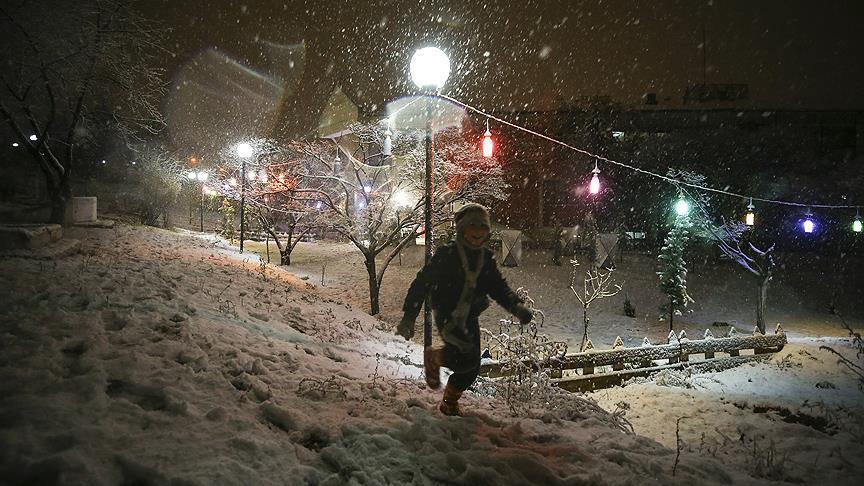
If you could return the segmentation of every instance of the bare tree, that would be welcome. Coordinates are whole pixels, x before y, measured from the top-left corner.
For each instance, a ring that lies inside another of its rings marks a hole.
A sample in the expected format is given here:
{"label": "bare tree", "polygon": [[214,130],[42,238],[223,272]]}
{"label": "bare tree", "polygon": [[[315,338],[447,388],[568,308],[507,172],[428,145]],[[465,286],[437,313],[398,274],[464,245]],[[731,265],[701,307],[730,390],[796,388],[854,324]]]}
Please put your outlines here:
{"label": "bare tree", "polygon": [[307,190],[306,184],[310,182],[303,177],[303,157],[285,147],[268,140],[258,140],[255,145],[255,150],[258,155],[250,174],[257,174],[246,195],[252,213],[263,229],[275,243],[280,254],[280,265],[290,265],[292,252],[304,236],[320,226],[322,203]]}
{"label": "bare tree", "polygon": [[583,308],[583,323],[584,329],[582,341],[580,347],[580,351],[584,351],[588,340],[589,321],[588,312],[590,305],[596,300],[611,297],[615,295],[622,290],[622,286],[614,282],[612,275],[613,271],[611,270],[605,272],[595,267],[590,268],[585,272],[585,276],[580,289],[578,283],[577,271],[578,263],[575,259],[570,261],[572,268],[569,287]]}
{"label": "bare tree", "polygon": [[[417,134],[409,132],[398,134],[393,139],[392,155],[385,156],[382,152],[384,140],[382,126],[358,123],[350,127],[351,134],[337,141],[309,141],[292,144],[292,149],[304,155],[306,171],[300,193],[311,194],[327,209],[328,226],[352,242],[363,255],[368,276],[370,296],[370,314],[375,315],[380,312],[379,295],[385,271],[393,260],[415,237],[422,224],[422,209],[424,205],[423,178],[423,154]],[[448,208],[455,202],[503,197],[504,184],[500,167],[494,160],[484,159],[480,162],[474,148],[455,132],[448,132],[438,137],[436,145],[436,182],[433,205],[434,224],[441,224],[449,217]],[[382,256],[380,263],[375,259]]]}
{"label": "bare tree", "polygon": [[766,329],[765,318],[765,311],[769,284],[773,278],[776,266],[774,255],[775,244],[772,244],[764,249],[759,248],[749,240],[751,229],[743,223],[731,221],[725,221],[720,226],[715,227],[706,220],[703,226],[724,255],[734,261],[756,278],[758,285],[756,316],[756,326],[764,334]]}
{"label": "bare tree", "polygon": [[170,226],[169,210],[179,197],[185,175],[185,171],[175,152],[159,144],[151,142],[130,145],[132,164],[128,177],[129,184],[124,184],[125,192],[122,198],[125,204],[137,217],[141,224],[157,226],[161,217],[164,228]]}
{"label": "bare tree", "polygon": [[[758,289],[756,315],[756,326],[764,334],[766,329],[765,318],[765,313],[769,284],[774,277],[776,266],[774,255],[775,244],[771,244],[762,248],[757,246],[751,241],[752,229],[742,222],[725,220],[721,218],[722,223],[718,225],[714,224],[709,213],[709,201],[701,195],[682,187],[681,191],[692,201],[699,212],[698,217],[694,218],[697,224],[702,230],[702,236],[715,243],[723,255],[732,260],[756,278]],[[705,178],[700,178],[697,182],[702,183]]]}
{"label": "bare tree", "polygon": [[4,60],[4,68],[0,73],[0,112],[17,140],[44,175],[51,204],[51,220],[62,223],[71,193],[70,177],[74,169],[77,151],[104,126],[125,136],[157,133],[164,125],[157,107],[164,90],[161,69],[152,67],[153,56],[160,50],[161,30],[136,12],[135,1],[103,0],[62,1],[58,0],[25,1],[0,5],[1,56]]}

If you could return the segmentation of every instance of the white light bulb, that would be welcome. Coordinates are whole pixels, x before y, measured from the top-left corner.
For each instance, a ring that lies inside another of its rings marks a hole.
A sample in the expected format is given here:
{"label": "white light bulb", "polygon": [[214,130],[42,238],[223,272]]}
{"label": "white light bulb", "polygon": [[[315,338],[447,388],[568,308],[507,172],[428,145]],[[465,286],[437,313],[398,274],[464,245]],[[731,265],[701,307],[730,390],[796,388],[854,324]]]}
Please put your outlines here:
{"label": "white light bulb", "polygon": [[243,142],[237,144],[235,149],[238,156],[242,158],[247,158],[252,156],[254,152],[253,147],[249,143]]}
{"label": "white light bulb", "polygon": [[682,198],[676,202],[675,207],[676,214],[679,216],[687,216],[690,210],[690,206],[688,202]]}
{"label": "white light bulb", "polygon": [[450,72],[450,63],[446,53],[435,47],[425,47],[415,52],[410,61],[410,73],[412,80],[419,88],[424,89],[426,88],[439,89],[445,84]]}

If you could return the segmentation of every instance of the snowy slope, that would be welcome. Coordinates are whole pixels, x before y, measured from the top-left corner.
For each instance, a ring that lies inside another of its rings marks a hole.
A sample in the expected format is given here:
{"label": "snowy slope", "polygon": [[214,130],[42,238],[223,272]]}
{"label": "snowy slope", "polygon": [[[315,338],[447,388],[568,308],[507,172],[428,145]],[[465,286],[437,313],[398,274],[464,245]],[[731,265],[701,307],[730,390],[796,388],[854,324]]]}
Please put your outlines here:
{"label": "snowy slope", "polygon": [[[673,478],[676,449],[639,435],[629,435],[607,425],[603,414],[569,421],[552,410],[538,418],[512,418],[501,402],[468,392],[463,399],[468,418],[447,418],[434,411],[439,393],[426,390],[420,380],[421,347],[393,338],[391,327],[322,293],[284,270],[261,265],[253,255],[238,255],[223,243],[154,229],[119,226],[115,229],[75,229],[70,235],[82,239],[82,253],[56,261],[0,258],[0,347],[0,484],[673,484],[760,483],[741,462],[724,465],[724,458],[685,452]],[[836,469],[826,476],[839,483],[861,470],[831,461]],[[640,384],[631,400],[661,388]]]}

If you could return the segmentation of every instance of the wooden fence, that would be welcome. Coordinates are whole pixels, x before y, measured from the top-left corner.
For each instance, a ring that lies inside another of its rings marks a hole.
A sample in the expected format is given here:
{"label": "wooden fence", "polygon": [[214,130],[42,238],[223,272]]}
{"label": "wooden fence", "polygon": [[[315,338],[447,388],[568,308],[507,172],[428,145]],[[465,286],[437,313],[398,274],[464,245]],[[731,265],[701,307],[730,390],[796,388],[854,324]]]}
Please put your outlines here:
{"label": "wooden fence", "polygon": [[[732,367],[753,360],[764,359],[781,350],[787,342],[785,333],[778,324],[774,334],[764,335],[755,330],[752,336],[737,335],[733,327],[726,337],[715,338],[708,329],[701,340],[689,340],[683,331],[677,336],[671,331],[666,344],[652,345],[646,338],[641,347],[625,348],[619,336],[612,350],[598,350],[590,347],[587,351],[549,359],[543,366],[551,370],[553,381],[560,387],[569,391],[588,391],[621,385],[628,379],[639,376],[647,376],[662,370],[692,366],[698,368]],[[502,376],[502,363],[489,360],[481,365],[480,375],[493,378]]]}

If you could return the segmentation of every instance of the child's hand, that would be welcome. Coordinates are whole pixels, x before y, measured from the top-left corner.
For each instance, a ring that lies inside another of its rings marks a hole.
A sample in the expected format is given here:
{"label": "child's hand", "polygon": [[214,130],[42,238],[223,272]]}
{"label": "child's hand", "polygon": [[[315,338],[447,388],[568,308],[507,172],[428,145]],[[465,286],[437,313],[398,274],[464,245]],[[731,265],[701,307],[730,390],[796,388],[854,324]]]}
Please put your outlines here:
{"label": "child's hand", "polygon": [[406,318],[403,318],[398,325],[396,330],[396,334],[403,337],[407,340],[413,338],[415,331],[415,325],[414,321]]}

